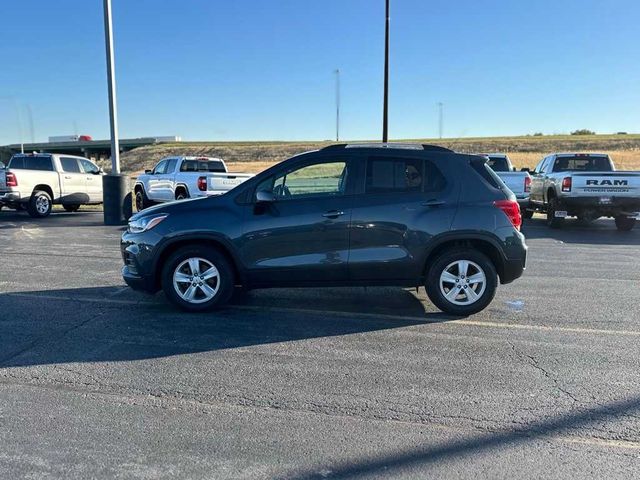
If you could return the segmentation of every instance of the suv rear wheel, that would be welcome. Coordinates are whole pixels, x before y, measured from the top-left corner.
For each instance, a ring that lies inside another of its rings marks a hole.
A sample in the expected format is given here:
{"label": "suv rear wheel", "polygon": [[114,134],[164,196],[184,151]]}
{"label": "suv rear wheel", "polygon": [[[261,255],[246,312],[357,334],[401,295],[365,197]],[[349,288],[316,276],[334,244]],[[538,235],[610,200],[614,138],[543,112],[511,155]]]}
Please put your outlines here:
{"label": "suv rear wheel", "polygon": [[34,191],[27,205],[27,211],[30,216],[34,218],[40,218],[47,217],[51,213],[52,207],[52,200],[50,196],[47,192],[43,191]]}
{"label": "suv rear wheel", "polygon": [[217,250],[209,247],[196,245],[181,248],[169,257],[162,270],[162,287],[165,294],[170,301],[183,310],[195,312],[209,310],[226,304],[230,299],[234,290],[234,274],[230,264],[226,257]]}
{"label": "suv rear wheel", "polygon": [[449,314],[464,316],[472,315],[486,308],[493,299],[497,288],[497,272],[491,260],[484,254],[474,249],[468,248],[457,249],[445,251],[436,258],[429,269],[425,287],[430,300],[442,311]]}

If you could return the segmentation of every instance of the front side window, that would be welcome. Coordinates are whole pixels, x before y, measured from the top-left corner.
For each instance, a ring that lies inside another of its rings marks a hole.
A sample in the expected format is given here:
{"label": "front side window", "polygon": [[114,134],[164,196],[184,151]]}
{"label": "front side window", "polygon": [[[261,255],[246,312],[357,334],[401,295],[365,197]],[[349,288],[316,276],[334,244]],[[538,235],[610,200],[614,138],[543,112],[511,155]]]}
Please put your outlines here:
{"label": "front side window", "polygon": [[166,173],[167,165],[168,161],[166,160],[162,160],[162,161],[158,163],[154,169],[153,173],[156,174],[162,174]]}
{"label": "front side window", "polygon": [[422,191],[424,179],[423,163],[421,159],[406,158],[402,158],[370,157],[367,163],[366,185],[365,192],[370,193],[399,192],[415,192]]}
{"label": "front side window", "polygon": [[272,192],[277,199],[287,199],[344,195],[346,190],[347,177],[348,171],[346,162],[339,161],[309,165],[267,179],[258,186],[257,191],[265,190]]}
{"label": "front side window", "polygon": [[88,160],[82,159],[79,160],[79,161],[85,173],[90,174],[96,174],[100,172],[100,169],[94,164]]}
{"label": "front side window", "polygon": [[79,164],[77,159],[69,157],[60,157],[60,161],[63,172],[70,173],[81,173]]}

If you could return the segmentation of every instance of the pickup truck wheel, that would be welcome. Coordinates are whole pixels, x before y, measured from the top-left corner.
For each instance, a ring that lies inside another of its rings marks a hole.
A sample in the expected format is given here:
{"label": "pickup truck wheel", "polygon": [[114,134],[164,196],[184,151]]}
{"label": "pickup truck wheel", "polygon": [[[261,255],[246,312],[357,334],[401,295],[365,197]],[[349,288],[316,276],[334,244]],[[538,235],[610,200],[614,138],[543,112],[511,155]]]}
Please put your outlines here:
{"label": "pickup truck wheel", "polygon": [[565,218],[561,217],[556,217],[556,212],[558,209],[558,200],[553,197],[549,199],[547,210],[547,225],[551,228],[560,228],[564,223]]}
{"label": "pickup truck wheel", "polygon": [[47,192],[43,191],[35,191],[32,195],[27,205],[27,211],[30,216],[34,218],[40,218],[47,217],[51,213],[52,207],[52,202],[51,198]]}
{"label": "pickup truck wheel", "polygon": [[473,249],[466,248],[462,249],[448,250],[438,256],[429,269],[425,287],[427,294],[436,307],[446,313],[459,316],[466,316],[474,314],[486,308],[494,298],[497,287],[497,272],[491,260],[485,254]]}
{"label": "pickup truck wheel", "polygon": [[143,188],[140,188],[135,191],[135,200],[136,210],[139,212],[151,206],[152,205],[150,201],[147,197],[145,192]]}
{"label": "pickup truck wheel", "polygon": [[615,219],[615,223],[618,230],[623,231],[631,231],[634,227],[636,222],[636,218],[632,217],[624,216],[616,216]]}
{"label": "pickup truck wheel", "polygon": [[76,212],[79,210],[80,206],[79,204],[75,204],[71,205],[63,205],[64,210],[68,212]]}
{"label": "pickup truck wheel", "polygon": [[176,200],[181,200],[189,198],[188,194],[182,189],[180,189],[176,192],[175,197]]}
{"label": "pickup truck wheel", "polygon": [[168,259],[162,270],[162,284],[163,290],[169,301],[185,311],[197,312],[210,310],[228,303],[234,291],[234,277],[233,270],[226,257],[215,249],[202,246],[182,247]]}

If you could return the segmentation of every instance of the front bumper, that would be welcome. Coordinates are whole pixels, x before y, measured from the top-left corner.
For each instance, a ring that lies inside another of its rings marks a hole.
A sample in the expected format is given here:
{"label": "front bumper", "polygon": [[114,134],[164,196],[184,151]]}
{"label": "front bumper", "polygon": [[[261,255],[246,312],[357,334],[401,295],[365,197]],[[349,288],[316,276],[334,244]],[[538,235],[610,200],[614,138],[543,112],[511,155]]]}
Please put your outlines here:
{"label": "front bumper", "polygon": [[152,294],[156,292],[157,290],[155,283],[148,278],[132,273],[128,265],[124,265],[122,268],[122,275],[123,279],[128,286],[133,289],[139,291]]}

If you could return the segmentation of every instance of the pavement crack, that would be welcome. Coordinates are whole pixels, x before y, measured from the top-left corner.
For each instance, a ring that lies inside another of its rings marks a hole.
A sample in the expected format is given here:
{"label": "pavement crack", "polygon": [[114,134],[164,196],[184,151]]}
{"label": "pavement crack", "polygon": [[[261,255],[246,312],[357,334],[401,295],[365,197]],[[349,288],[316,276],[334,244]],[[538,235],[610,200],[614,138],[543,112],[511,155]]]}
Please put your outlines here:
{"label": "pavement crack", "polygon": [[571,392],[562,386],[559,380],[540,364],[536,358],[532,355],[529,355],[518,350],[513,342],[507,341],[515,354],[522,362],[534,368],[542,373],[544,377],[553,382],[555,388],[576,403],[581,403],[581,401]]}

